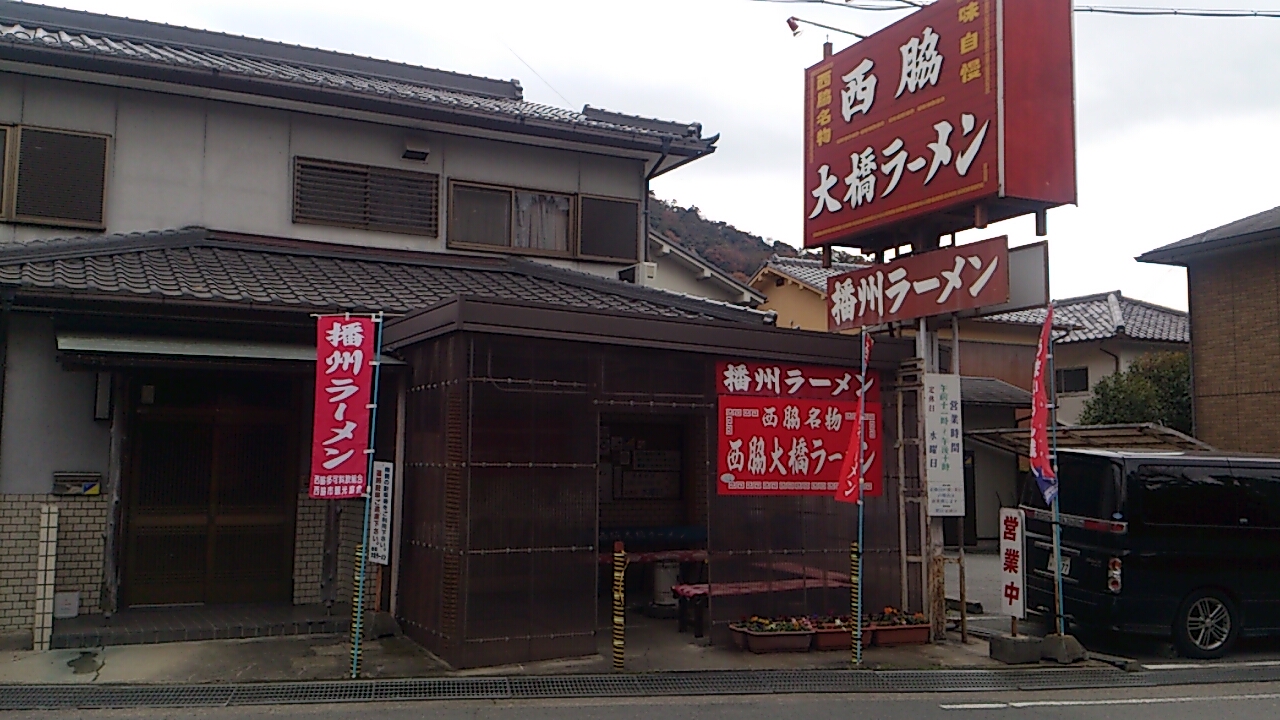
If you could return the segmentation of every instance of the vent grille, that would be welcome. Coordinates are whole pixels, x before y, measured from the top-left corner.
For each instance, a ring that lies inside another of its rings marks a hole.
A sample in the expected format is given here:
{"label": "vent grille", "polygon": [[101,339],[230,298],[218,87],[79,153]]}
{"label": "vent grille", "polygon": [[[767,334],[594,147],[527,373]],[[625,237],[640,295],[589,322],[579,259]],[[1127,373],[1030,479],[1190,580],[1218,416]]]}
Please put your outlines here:
{"label": "vent grille", "polygon": [[50,224],[95,227],[103,227],[105,177],[107,157],[107,137],[22,128],[19,133],[16,187],[14,206],[14,219]]}
{"label": "vent grille", "polygon": [[296,159],[295,166],[294,222],[327,225],[438,237],[439,211],[439,176],[434,174],[320,161]]}

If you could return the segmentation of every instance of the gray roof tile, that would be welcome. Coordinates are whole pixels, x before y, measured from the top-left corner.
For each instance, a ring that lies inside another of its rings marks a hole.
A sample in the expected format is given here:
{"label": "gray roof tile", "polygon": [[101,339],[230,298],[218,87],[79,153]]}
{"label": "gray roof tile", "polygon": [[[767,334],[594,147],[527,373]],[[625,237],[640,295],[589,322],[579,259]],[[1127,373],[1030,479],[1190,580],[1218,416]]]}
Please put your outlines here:
{"label": "gray roof tile", "polygon": [[268,95],[287,87],[320,91],[334,104],[343,105],[342,97],[376,98],[469,117],[481,116],[505,121],[516,132],[533,132],[532,125],[541,123],[571,133],[621,137],[657,144],[665,141],[705,153],[719,137],[701,138],[701,124],[661,121],[591,108],[576,111],[524,101],[518,82],[486,79],[340,53],[130,19],[0,0],[0,47],[25,51],[39,62],[82,64],[86,61],[107,72],[129,73],[143,67],[182,73],[182,82],[197,84],[236,80],[248,82]]}
{"label": "gray roof tile", "polygon": [[35,294],[58,293],[114,297],[123,300],[152,298],[253,305],[285,309],[407,312],[422,309],[457,295],[531,302],[574,308],[651,316],[763,324],[765,314],[728,304],[700,299],[517,258],[463,256],[448,254],[392,251],[223,234],[197,227],[146,233],[12,243],[0,246],[0,285]]}
{"label": "gray roof tile", "polygon": [[1188,257],[1197,253],[1210,252],[1235,245],[1239,241],[1270,236],[1280,236],[1280,207],[1276,207],[1184,239],[1147,252],[1137,258],[1139,261],[1175,264],[1185,264]]}
{"label": "gray roof tile", "polygon": [[790,258],[774,255],[764,264],[763,269],[769,269],[793,279],[825,295],[827,287],[827,278],[867,266],[861,264],[833,262],[831,268],[823,268],[820,260],[804,258]]}
{"label": "gray roof tile", "polygon": [[1030,407],[1032,403],[1031,392],[996,378],[961,376],[961,396],[965,404],[1010,406],[1015,407]]}
{"label": "gray roof tile", "polygon": [[[1159,342],[1190,343],[1189,322],[1186,312],[1124,297],[1120,291],[1055,301],[1055,324],[1072,325],[1076,327],[1059,343],[1067,343],[1106,339],[1123,336],[1132,339]],[[1046,311],[1043,307],[988,316],[982,320],[986,322],[1037,325],[1044,323]],[[1114,296],[1120,318],[1113,311],[1109,296]]]}

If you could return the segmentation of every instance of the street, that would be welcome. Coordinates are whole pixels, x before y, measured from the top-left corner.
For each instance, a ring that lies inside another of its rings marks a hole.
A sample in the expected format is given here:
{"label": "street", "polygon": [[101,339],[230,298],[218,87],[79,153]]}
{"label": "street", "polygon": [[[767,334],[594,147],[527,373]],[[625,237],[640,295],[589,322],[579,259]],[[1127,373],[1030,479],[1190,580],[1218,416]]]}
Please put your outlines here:
{"label": "street", "polygon": [[203,720],[321,720],[375,716],[383,720],[433,719],[448,720],[588,720],[598,718],[621,720],[698,718],[702,719],[739,718],[746,720],[775,720],[781,717],[803,717],[807,720],[846,719],[853,714],[881,720],[1023,720],[1097,720],[1122,716],[1129,720],[1197,720],[1211,715],[1218,720],[1280,717],[1280,683],[1181,686],[1139,690],[1090,690],[1035,693],[992,693],[743,696],[569,700],[514,702],[474,702],[452,701],[374,704],[335,704],[319,706],[273,706],[215,709],[26,712],[10,713],[11,720],[111,719],[120,718]]}

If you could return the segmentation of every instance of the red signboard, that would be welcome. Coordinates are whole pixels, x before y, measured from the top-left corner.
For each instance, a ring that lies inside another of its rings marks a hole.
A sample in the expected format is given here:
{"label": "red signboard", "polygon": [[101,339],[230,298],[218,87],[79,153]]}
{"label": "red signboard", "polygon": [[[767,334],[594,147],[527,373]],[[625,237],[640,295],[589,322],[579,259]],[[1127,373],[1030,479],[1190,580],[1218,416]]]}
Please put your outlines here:
{"label": "red signboard", "polygon": [[882,495],[882,441],[879,429],[881,410],[878,374],[869,371],[863,380],[854,371],[838,368],[727,361],[718,364],[719,398],[718,406],[719,442],[717,469],[717,493],[727,495],[833,495],[839,482],[842,462],[856,418],[859,392],[866,393],[864,466],[867,482],[866,497]]}
{"label": "red signboard", "polygon": [[1075,201],[1071,0],[938,0],[807,70],[805,105],[805,247],[838,243],[876,249],[904,244],[893,232],[926,216],[935,235],[975,226],[974,206],[984,204],[992,221]]}
{"label": "red signboard", "polygon": [[367,479],[371,397],[376,354],[374,321],[369,317],[321,316],[317,324],[317,353],[310,491],[310,498],[337,499],[362,497]]}
{"label": "red signboard", "polygon": [[945,248],[918,255],[907,255],[889,263],[848,272],[828,278],[827,292],[828,328],[835,331],[950,313],[973,308],[998,305],[1007,301],[1009,296],[1008,245],[1007,236],[970,244]]}

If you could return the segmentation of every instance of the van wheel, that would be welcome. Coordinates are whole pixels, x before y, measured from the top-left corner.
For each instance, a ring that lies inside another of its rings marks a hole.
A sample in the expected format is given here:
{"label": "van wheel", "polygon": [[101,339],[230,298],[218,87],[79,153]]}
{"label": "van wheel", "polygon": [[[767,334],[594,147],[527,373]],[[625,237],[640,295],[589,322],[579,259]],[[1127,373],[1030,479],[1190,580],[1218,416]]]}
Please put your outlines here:
{"label": "van wheel", "polygon": [[1183,657],[1202,659],[1220,658],[1229,651],[1239,633],[1239,615],[1233,603],[1223,592],[1213,589],[1205,589],[1194,592],[1183,602],[1173,628],[1175,643]]}

